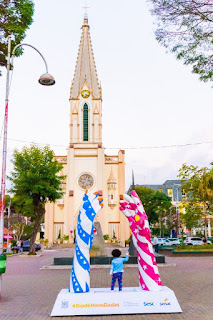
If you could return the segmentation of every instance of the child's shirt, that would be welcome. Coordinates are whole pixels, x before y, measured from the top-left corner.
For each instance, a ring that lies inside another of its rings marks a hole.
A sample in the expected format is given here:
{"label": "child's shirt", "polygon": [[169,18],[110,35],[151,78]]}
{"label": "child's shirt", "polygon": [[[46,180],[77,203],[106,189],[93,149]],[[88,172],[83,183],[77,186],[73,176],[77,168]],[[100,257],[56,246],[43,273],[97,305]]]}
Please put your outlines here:
{"label": "child's shirt", "polygon": [[111,265],[110,274],[116,273],[123,272],[123,263],[129,260],[129,256],[127,253],[125,258],[118,257],[113,259]]}

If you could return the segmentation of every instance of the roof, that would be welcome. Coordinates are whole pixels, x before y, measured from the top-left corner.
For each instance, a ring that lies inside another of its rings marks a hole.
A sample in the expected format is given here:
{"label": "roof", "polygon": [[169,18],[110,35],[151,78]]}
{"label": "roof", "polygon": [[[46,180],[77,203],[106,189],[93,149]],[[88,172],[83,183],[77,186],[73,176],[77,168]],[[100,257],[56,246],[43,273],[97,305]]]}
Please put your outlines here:
{"label": "roof", "polygon": [[80,93],[84,85],[87,85],[94,99],[101,99],[101,87],[98,81],[98,78],[95,63],[91,40],[89,29],[88,20],[85,16],[82,28],[82,33],[80,43],[75,71],[74,78],[71,86],[70,95],[70,99],[78,99]]}
{"label": "roof", "polygon": [[180,184],[181,186],[181,183],[182,185],[181,180],[167,180],[162,184],[165,185],[169,185]]}
{"label": "roof", "polygon": [[[8,229],[4,227],[3,232],[4,235],[7,235],[8,233]],[[12,231],[9,231],[10,236],[11,235],[15,235],[14,234]]]}

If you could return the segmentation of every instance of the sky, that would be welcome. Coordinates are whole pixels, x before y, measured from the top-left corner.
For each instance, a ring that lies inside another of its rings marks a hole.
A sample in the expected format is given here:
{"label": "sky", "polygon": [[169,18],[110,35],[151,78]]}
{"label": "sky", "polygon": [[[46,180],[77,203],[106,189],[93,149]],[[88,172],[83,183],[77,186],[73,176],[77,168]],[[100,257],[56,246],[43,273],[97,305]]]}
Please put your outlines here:
{"label": "sky", "polygon": [[[157,42],[154,35],[155,25],[146,1],[136,0],[129,1],[125,0],[88,0],[86,4],[90,7],[88,14],[91,36],[98,76],[102,86],[103,98],[103,143],[107,155],[115,154],[120,148],[126,150],[126,190],[130,186],[133,169],[136,184],[161,184],[168,179],[176,179],[180,167],[184,163],[207,167],[213,161],[212,84],[199,82],[197,75],[192,75],[190,66],[185,66]],[[81,33],[81,27],[83,23],[85,0],[34,0],[35,6],[34,20],[23,42],[35,46],[44,55],[50,72],[56,78],[56,84],[51,87],[45,87],[38,84],[38,79],[45,71],[44,63],[36,51],[25,47],[23,56],[14,59],[14,67],[9,100],[8,141],[7,174],[12,170],[11,159],[14,148],[20,149],[25,145],[35,142],[42,146],[48,144],[54,151],[56,155],[66,155],[66,149],[69,143],[69,92],[74,73]],[[4,109],[6,73],[3,69],[3,75],[0,79],[0,128],[2,131]],[[187,144],[188,146],[176,147]]]}

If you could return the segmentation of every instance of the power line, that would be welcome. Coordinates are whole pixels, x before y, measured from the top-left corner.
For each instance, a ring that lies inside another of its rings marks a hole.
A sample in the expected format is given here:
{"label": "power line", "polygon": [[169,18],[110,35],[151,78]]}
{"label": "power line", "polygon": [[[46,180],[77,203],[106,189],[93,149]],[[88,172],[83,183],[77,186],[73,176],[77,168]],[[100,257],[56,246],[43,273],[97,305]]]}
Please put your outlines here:
{"label": "power line", "polygon": [[[132,150],[149,149],[158,149],[184,147],[200,145],[208,144],[212,144],[213,142],[213,141],[202,141],[204,142],[200,142],[181,144],[168,145],[154,146],[149,146],[131,147],[105,147],[105,149],[109,149],[113,150],[118,149]],[[39,143],[31,141],[20,140],[11,138],[8,138],[8,140],[13,141],[25,143],[35,144],[40,145],[48,145],[52,147],[61,147],[66,148],[69,146],[67,145],[57,145],[46,143]]]}

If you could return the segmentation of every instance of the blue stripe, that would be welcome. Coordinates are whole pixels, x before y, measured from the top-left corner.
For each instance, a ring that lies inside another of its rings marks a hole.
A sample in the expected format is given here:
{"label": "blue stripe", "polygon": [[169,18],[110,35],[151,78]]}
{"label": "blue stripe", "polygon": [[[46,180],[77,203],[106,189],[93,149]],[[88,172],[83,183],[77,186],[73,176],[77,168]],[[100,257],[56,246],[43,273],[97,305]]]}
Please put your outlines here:
{"label": "blue stripe", "polygon": [[77,227],[78,231],[78,235],[88,246],[90,238],[90,234],[87,233],[82,227],[80,223],[78,223]]}
{"label": "blue stripe", "polygon": [[[75,293],[82,293],[83,291],[83,290],[78,281],[74,270],[74,265],[72,268],[72,274],[71,272],[72,278],[73,289]],[[70,289],[69,287],[69,291],[70,293]]]}
{"label": "blue stripe", "polygon": [[[94,219],[96,215],[96,214],[92,206],[90,200],[89,202],[89,197],[85,194],[83,206],[83,208],[85,211],[88,218],[92,223]],[[99,195],[94,196],[96,197]]]}
{"label": "blue stripe", "polygon": [[76,242],[76,254],[77,260],[80,266],[85,270],[89,272],[90,270],[90,265],[88,261],[82,253],[80,249],[79,248],[78,244]]}

